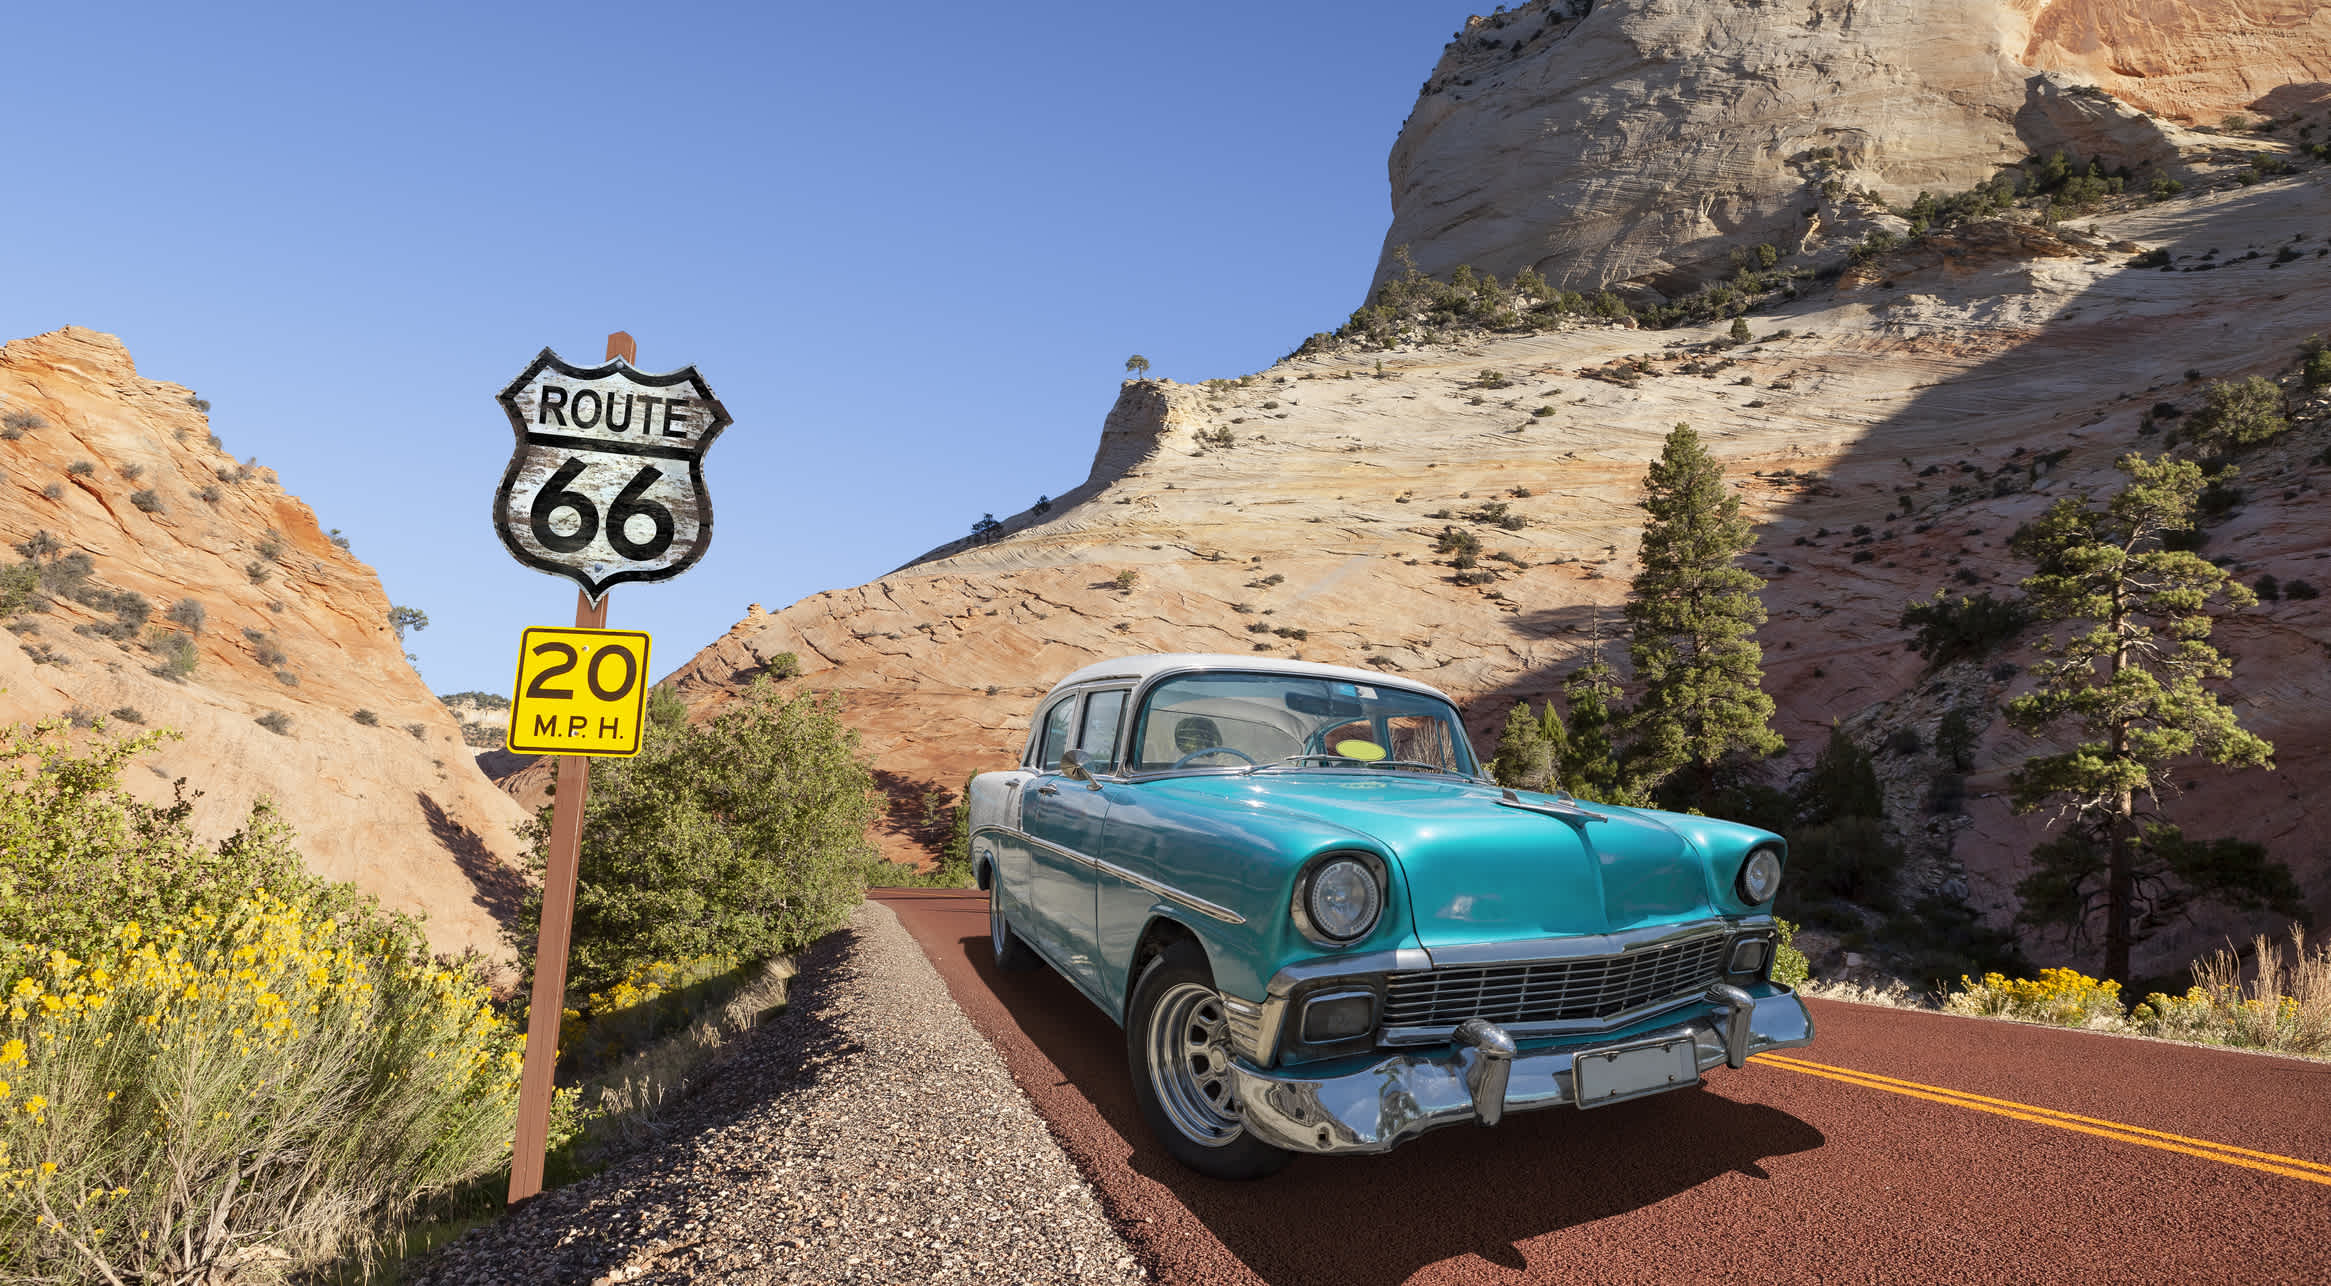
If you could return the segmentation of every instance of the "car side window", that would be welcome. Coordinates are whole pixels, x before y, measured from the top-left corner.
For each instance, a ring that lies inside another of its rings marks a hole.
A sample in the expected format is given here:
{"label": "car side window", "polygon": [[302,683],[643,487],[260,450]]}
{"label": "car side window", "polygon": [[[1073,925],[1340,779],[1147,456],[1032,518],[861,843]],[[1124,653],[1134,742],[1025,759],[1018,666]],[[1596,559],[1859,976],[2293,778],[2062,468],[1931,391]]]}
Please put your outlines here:
{"label": "car side window", "polygon": [[1071,695],[1062,699],[1047,711],[1043,720],[1041,737],[1039,741],[1037,767],[1045,771],[1057,771],[1063,752],[1068,748],[1071,722],[1077,703],[1075,695]]}
{"label": "car side window", "polygon": [[1088,754],[1090,767],[1095,771],[1115,771],[1114,749],[1119,726],[1129,690],[1119,689],[1092,693],[1088,696],[1077,746]]}

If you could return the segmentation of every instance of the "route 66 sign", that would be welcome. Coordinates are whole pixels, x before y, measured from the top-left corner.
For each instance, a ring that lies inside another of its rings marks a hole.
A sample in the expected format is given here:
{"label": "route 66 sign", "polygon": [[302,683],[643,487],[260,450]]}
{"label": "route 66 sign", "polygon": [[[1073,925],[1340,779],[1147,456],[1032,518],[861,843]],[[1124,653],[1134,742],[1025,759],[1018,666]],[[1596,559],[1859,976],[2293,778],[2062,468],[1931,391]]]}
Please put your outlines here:
{"label": "route 66 sign", "polygon": [[495,498],[495,528],[506,547],[522,564],[575,580],[594,604],[615,583],[670,579],[701,559],[712,535],[713,515],[701,468],[702,456],[731,419],[693,366],[657,375],[636,370],[619,357],[595,367],[576,367],[546,347],[499,396],[518,440]]}

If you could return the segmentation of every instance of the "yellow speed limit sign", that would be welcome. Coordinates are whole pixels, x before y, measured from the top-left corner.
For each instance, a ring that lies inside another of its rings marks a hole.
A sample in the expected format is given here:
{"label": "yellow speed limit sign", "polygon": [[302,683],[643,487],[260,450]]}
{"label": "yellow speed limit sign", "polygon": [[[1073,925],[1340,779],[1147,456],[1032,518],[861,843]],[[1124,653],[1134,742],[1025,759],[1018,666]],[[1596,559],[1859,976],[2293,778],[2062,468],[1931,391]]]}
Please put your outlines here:
{"label": "yellow speed limit sign", "polygon": [[646,632],[544,627],[524,629],[505,744],[513,753],[629,757],[639,753],[648,684],[650,637]]}

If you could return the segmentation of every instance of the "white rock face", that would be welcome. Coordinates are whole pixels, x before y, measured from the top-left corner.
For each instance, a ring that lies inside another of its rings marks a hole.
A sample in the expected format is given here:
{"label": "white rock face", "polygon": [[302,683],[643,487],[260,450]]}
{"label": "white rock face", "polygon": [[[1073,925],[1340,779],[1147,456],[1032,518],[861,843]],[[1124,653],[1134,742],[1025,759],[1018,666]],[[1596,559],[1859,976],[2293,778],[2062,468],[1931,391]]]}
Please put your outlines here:
{"label": "white rock face", "polygon": [[1441,276],[1463,263],[1505,277],[1532,267],[1561,289],[1586,290],[1632,280],[1673,292],[1728,269],[1731,250],[1764,242],[1791,251],[1818,227],[1834,232],[1839,219],[1823,198],[1870,189],[1890,204],[1969,188],[2029,155],[2064,149],[2138,171],[2176,167],[2175,127],[2009,55],[2035,46],[2026,0],[1601,0],[1543,0],[1476,20],[1444,53],[1390,156],[1393,219],[1372,286],[1397,270],[1395,250],[1406,245],[1422,271]]}

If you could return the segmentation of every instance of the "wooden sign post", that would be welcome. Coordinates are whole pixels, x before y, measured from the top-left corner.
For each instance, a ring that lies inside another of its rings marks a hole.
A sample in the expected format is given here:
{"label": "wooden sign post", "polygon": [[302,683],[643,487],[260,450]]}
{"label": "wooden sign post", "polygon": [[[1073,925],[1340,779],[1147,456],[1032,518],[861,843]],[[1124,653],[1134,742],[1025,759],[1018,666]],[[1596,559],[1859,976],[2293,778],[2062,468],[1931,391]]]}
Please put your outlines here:
{"label": "wooden sign post", "polygon": [[[495,527],[505,546],[523,564],[577,581],[576,630],[605,630],[610,586],[625,580],[668,580],[696,562],[709,543],[713,517],[701,470],[702,454],[731,420],[692,366],[660,376],[637,372],[634,339],[620,331],[608,336],[605,366],[572,367],[546,348],[500,396],[518,440],[496,498]],[[513,1204],[541,1192],[591,755],[636,753],[642,728],[633,727],[629,751],[604,746],[559,754],[508,1197]],[[646,638],[640,635],[624,681],[644,702]],[[602,698],[600,670],[585,663],[579,672]],[[523,653],[514,705],[524,694],[527,665]],[[522,730],[513,716],[508,744],[515,750]],[[567,692],[546,688],[539,696],[565,696]]]}

